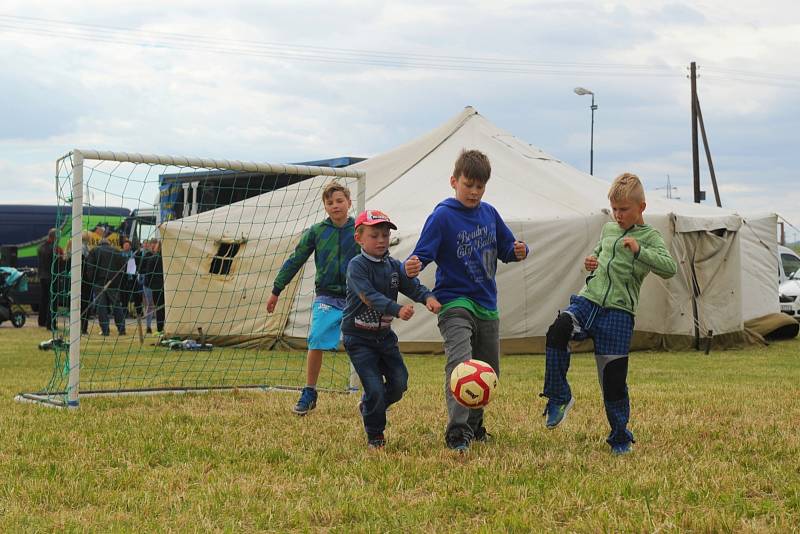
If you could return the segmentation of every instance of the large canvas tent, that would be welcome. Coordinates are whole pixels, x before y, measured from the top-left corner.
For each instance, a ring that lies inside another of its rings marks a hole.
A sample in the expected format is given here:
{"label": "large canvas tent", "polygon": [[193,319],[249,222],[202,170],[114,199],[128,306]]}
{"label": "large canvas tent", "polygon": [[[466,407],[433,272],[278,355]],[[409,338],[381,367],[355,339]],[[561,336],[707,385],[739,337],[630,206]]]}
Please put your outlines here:
{"label": "large canvas tent", "polygon": [[[581,287],[587,275],[581,261],[594,247],[603,224],[611,219],[607,197],[609,182],[585,174],[494,125],[470,106],[444,124],[413,141],[352,166],[366,172],[366,208],[385,210],[399,227],[390,253],[401,260],[411,253],[426,218],[437,203],[452,194],[449,183],[453,163],[462,148],[477,148],[489,156],[493,172],[483,200],[495,206],[518,238],[529,243],[533,254],[524,262],[500,266],[497,273],[502,345],[504,352],[535,352],[543,350],[544,333],[556,314]],[[302,196],[300,183],[287,188],[160,226],[163,240],[168,333],[190,335],[200,326],[219,341],[250,343],[284,342],[302,346],[308,329],[313,288],[313,260],[306,265],[303,275],[284,291],[278,312],[268,317],[264,309],[274,277],[304,227],[324,217],[318,197],[303,201],[303,206],[294,205]],[[668,281],[652,275],[645,280],[635,326],[634,347],[686,348],[713,333],[715,345],[745,341],[745,321],[777,312],[775,216],[769,213],[746,218],[730,210],[650,197],[644,219],[660,231],[679,265],[678,274]],[[435,318],[421,309],[411,321],[393,323],[405,350],[442,350]],[[248,242],[228,277],[209,276],[207,267],[220,245],[235,236]],[[289,218],[296,230],[279,243],[266,237],[284,234]],[[422,273],[422,282],[433,287],[435,264]],[[327,180],[318,177],[303,182],[303,191]]]}

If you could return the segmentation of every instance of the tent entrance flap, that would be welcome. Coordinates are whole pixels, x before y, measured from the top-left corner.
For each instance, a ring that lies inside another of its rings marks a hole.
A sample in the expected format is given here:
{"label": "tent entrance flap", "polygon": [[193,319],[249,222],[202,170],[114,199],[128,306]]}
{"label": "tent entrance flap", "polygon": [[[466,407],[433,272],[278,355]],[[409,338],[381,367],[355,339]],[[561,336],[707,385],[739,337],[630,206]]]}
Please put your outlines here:
{"label": "tent entrance flap", "polygon": [[683,279],[691,299],[692,317],[696,349],[700,349],[701,339],[743,330],[741,299],[738,294],[741,287],[741,267],[739,237],[738,230],[741,225],[741,219],[736,220],[732,217],[721,218],[717,221],[705,221],[673,215],[675,231],[672,242],[672,253],[678,261],[680,275]]}

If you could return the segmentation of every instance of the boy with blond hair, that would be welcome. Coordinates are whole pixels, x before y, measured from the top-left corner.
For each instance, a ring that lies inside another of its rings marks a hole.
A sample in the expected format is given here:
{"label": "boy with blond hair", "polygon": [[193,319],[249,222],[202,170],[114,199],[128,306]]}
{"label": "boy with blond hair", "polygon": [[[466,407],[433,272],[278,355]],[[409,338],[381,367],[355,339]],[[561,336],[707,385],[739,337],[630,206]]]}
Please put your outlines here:
{"label": "boy with blond hair", "polygon": [[450,182],[456,196],[440,202],[426,221],[412,255],[405,262],[406,274],[416,276],[429,262],[437,262],[436,280],[433,292],[442,305],[438,318],[438,326],[443,339],[446,358],[444,390],[448,416],[444,442],[449,449],[462,453],[467,452],[472,441],[485,442],[489,437],[485,427],[482,408],[472,409],[463,406],[456,401],[449,388],[450,375],[457,364],[473,358],[486,361],[499,376],[499,316],[495,276],[498,259],[505,263],[524,260],[528,254],[528,245],[516,239],[495,208],[481,200],[492,171],[488,156],[477,150],[462,150],[455,163]]}
{"label": "boy with blond hair", "polygon": [[271,295],[267,303],[268,314],[274,312],[280,294],[313,253],[316,267],[315,282],[315,298],[312,307],[312,318],[308,341],[306,384],[293,411],[297,415],[303,416],[316,407],[318,397],[316,387],[322,364],[324,350],[337,350],[340,341],[342,314],[346,301],[346,275],[348,263],[361,251],[354,239],[354,219],[348,215],[351,206],[350,191],[346,186],[334,181],[328,184],[322,192],[322,202],[328,218],[305,230],[294,252],[285,262],[275,279]]}
{"label": "boy with blond hair", "polygon": [[604,224],[600,239],[590,256],[585,258],[584,266],[590,273],[582,290],[570,298],[570,305],[560,313],[546,334],[546,364],[543,397],[549,398],[545,410],[547,428],[552,429],[560,424],[575,403],[566,377],[570,362],[569,341],[590,338],[594,340],[596,364],[607,417],[611,428],[607,441],[613,454],[624,454],[630,452],[634,438],[627,426],[630,414],[630,406],[627,383],[628,357],[641,284],[647,273],[652,272],[665,279],[672,277],[677,269],[675,262],[667,250],[661,234],[654,228],[644,223],[642,214],[646,207],[644,190],[638,176],[625,172],[617,177],[611,185],[608,195],[615,221]]}

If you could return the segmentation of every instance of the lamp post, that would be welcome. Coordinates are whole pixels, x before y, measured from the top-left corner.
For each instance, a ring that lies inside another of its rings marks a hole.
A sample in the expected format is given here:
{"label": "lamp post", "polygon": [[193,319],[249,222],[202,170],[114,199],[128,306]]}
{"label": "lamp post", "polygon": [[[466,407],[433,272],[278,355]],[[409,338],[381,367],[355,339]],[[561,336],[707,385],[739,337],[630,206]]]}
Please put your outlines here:
{"label": "lamp post", "polygon": [[594,118],[594,111],[599,107],[595,104],[594,97],[594,93],[591,91],[582,87],[576,87],[574,90],[575,94],[580,96],[587,95],[591,95],[592,98],[590,107],[591,111],[591,123],[590,146],[590,175],[593,175],[593,140]]}

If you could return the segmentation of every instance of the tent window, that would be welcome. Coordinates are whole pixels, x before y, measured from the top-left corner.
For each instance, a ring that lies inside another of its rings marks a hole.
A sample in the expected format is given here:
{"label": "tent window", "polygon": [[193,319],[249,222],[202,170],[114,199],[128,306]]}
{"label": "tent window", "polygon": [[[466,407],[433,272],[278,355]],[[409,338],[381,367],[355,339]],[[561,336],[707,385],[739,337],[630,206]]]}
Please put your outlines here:
{"label": "tent window", "polygon": [[215,256],[213,256],[209,272],[216,275],[230,275],[234,260],[242,245],[242,243],[232,242],[234,243],[224,243],[219,243],[218,250]]}

